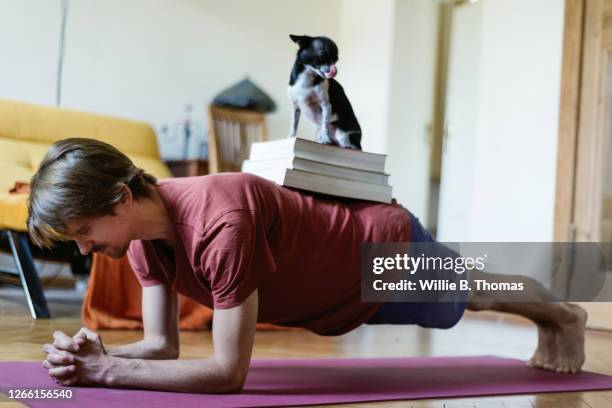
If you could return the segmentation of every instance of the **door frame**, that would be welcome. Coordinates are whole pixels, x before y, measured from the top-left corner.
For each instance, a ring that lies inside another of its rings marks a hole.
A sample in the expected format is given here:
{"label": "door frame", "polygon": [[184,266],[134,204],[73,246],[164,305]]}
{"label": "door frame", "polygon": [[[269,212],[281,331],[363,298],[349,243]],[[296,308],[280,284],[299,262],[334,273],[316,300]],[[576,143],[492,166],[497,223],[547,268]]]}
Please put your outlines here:
{"label": "door frame", "polygon": [[576,149],[578,132],[578,122],[580,111],[580,91],[585,0],[566,0],[565,7],[561,80],[559,119],[557,156],[557,168],[554,225],[553,240],[559,242],[574,241],[573,221],[575,186]]}
{"label": "door frame", "polygon": [[[604,29],[603,19],[612,17],[612,0],[566,0],[565,11],[559,127],[554,229],[554,241],[560,242],[587,241],[601,241],[603,164],[604,111],[606,96],[602,85],[608,69],[608,54],[612,52],[612,32]],[[599,302],[580,303],[589,313],[588,328],[612,330],[611,303]]]}
{"label": "door frame", "polygon": [[564,30],[559,121],[554,228],[553,237],[556,242],[579,241],[599,241],[601,237],[602,202],[601,198],[603,151],[600,147],[604,137],[602,124],[605,96],[601,85],[606,72],[607,62],[606,53],[612,50],[612,33],[605,32],[603,28],[604,16],[612,15],[611,2],[603,0],[566,0]]}

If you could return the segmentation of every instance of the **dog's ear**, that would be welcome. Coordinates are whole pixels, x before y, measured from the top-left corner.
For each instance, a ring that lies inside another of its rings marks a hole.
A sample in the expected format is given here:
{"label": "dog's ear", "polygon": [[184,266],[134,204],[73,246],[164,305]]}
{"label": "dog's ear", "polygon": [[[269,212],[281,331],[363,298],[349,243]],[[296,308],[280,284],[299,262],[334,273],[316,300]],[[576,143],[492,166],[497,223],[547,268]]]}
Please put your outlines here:
{"label": "dog's ear", "polygon": [[294,35],[290,34],[289,36],[292,41],[297,44],[301,47],[307,47],[310,43],[312,41],[312,37],[304,35],[300,36],[298,35]]}

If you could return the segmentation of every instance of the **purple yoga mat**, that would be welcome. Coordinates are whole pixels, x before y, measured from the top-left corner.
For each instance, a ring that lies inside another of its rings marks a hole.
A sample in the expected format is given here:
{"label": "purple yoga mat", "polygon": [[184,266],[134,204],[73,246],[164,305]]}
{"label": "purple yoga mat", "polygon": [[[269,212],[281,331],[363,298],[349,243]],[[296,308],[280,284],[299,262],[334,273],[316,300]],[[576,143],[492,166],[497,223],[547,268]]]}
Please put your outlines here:
{"label": "purple yoga mat", "polygon": [[493,357],[425,357],[421,358],[347,359],[313,359],[253,360],[243,394],[219,395],[173,393],[166,392],[85,387],[60,387],[48,378],[47,372],[39,362],[0,362],[0,389],[4,392],[11,388],[72,389],[74,394],[72,400],[66,401],[22,400],[32,407],[50,406],[59,408],[69,406],[100,407],[145,407],[149,408],[175,406],[183,408],[194,407],[272,407],[377,401],[541,393],[546,392],[579,391],[612,389],[612,377],[586,372],[577,375],[559,374],[527,367],[523,361]]}

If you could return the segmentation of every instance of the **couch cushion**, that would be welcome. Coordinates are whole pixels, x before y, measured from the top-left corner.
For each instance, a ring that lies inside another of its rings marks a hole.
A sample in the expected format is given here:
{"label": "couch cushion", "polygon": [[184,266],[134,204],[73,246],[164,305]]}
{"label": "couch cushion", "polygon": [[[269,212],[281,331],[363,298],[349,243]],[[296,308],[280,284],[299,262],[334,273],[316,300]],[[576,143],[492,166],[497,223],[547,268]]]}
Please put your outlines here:
{"label": "couch cushion", "polygon": [[33,173],[28,150],[22,144],[18,142],[6,139],[0,138],[0,191],[7,192],[14,185],[15,181],[29,181]]}
{"label": "couch cushion", "polygon": [[27,231],[27,227],[26,225],[28,213],[27,212],[27,202],[28,194],[10,194],[7,192],[2,191],[0,194],[0,229],[9,229],[17,231]]}
{"label": "couch cushion", "polygon": [[147,123],[66,109],[0,99],[0,137],[18,140],[42,143],[48,145],[60,139],[71,137],[86,137],[104,141],[116,147],[120,147],[123,152],[127,153],[159,158],[159,154],[154,130]]}

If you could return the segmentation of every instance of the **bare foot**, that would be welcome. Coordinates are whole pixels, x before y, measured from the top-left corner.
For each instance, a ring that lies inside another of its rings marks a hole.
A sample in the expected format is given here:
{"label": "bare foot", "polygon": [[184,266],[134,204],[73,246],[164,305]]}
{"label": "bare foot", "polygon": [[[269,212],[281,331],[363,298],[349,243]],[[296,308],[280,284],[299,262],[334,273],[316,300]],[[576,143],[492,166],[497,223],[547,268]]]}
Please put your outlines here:
{"label": "bare foot", "polygon": [[546,324],[538,324],[538,345],[536,350],[531,358],[528,362],[529,367],[533,367],[547,369],[552,369],[552,365],[554,364],[556,353],[556,340],[554,327]]}
{"label": "bare foot", "polygon": [[585,361],[584,345],[585,329],[587,317],[586,311],[578,305],[568,304],[563,304],[567,309],[568,314],[567,318],[562,321],[557,322],[556,325],[548,324],[549,325],[542,324],[538,325],[538,346],[533,356],[528,362],[528,366],[564,373],[578,373]]}
{"label": "bare foot", "polygon": [[571,304],[566,304],[571,312],[571,318],[565,322],[560,322],[555,334],[556,346],[556,355],[554,367],[555,371],[567,373],[578,373],[585,361],[584,343],[585,339],[585,332],[587,317],[587,313],[584,309],[577,305]]}

